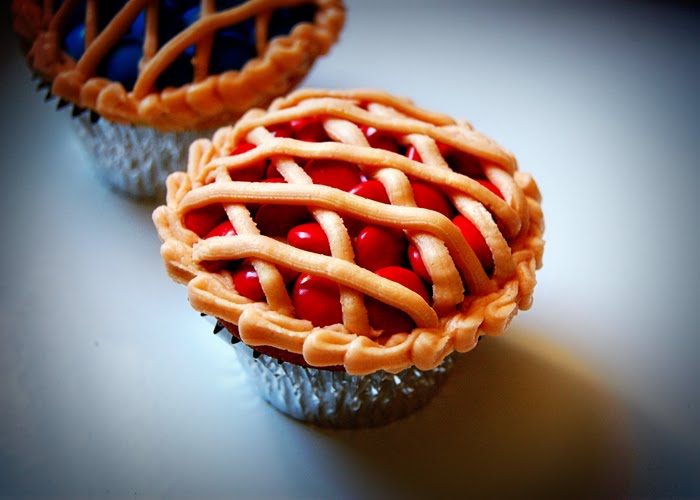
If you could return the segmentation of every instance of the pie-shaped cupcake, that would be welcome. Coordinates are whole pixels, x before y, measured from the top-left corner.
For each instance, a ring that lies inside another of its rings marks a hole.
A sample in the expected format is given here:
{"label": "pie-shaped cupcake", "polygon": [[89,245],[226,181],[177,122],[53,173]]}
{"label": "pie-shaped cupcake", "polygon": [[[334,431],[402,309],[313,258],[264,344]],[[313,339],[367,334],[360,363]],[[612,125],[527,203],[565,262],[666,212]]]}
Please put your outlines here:
{"label": "pie-shaped cupcake", "polygon": [[27,55],[30,65],[51,87],[51,94],[113,122],[140,125],[164,131],[201,130],[231,123],[250,107],[268,105],[273,98],[285,94],[302,80],[318,56],[325,54],[336,40],[345,18],[341,0],[118,0],[114,1],[82,0],[13,0],[14,24],[21,38],[32,43]]}
{"label": "pie-shaped cupcake", "polygon": [[500,335],[518,311],[530,307],[543,251],[543,223],[539,191],[532,177],[518,170],[515,157],[467,123],[416,107],[411,101],[374,90],[333,91],[303,90],[274,101],[267,111],[256,109],[245,114],[235,126],[219,129],[211,141],[202,138],[191,145],[187,171],[172,174],[168,179],[167,205],[157,208],[153,216],[162,242],[161,253],[170,277],[187,285],[190,303],[198,311],[213,316],[250,347],[277,358],[312,367],[345,369],[349,374],[366,374],[380,370],[398,372],[412,366],[425,370],[436,368],[449,353],[470,351],[481,335]]}

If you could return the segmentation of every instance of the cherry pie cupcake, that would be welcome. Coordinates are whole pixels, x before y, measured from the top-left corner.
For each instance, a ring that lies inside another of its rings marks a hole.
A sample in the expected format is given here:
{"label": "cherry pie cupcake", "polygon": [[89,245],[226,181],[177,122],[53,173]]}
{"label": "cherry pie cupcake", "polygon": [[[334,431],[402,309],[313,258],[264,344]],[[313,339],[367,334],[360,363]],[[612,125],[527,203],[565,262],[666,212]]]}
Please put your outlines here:
{"label": "cherry pie cupcake", "polygon": [[163,191],[165,178],[182,164],[189,144],[198,137],[210,136],[217,127],[232,123],[251,107],[267,106],[275,97],[286,94],[304,78],[317,58],[326,53],[337,39],[344,21],[342,0],[118,0],[107,2],[95,0],[13,0],[14,24],[21,39],[30,45],[27,53],[28,63],[41,80],[40,86],[49,86],[51,96],[59,97],[58,106],[73,105],[73,123],[101,175],[119,191],[137,196],[151,196]]}
{"label": "cherry pie cupcake", "polygon": [[429,400],[453,363],[453,354],[470,351],[482,335],[501,335],[518,311],[531,307],[536,271],[541,265],[544,227],[538,188],[531,176],[518,170],[515,157],[465,122],[416,107],[411,101],[374,90],[331,91],[301,90],[274,101],[267,111],[256,109],[247,112],[234,126],[218,129],[212,140],[200,139],[191,145],[187,171],[172,174],[167,180],[167,203],[152,214],[162,243],[161,252],[169,276],[187,286],[189,301],[196,310],[217,320],[216,332],[228,334],[268,402],[295,418],[329,426],[381,425],[421,407]]}

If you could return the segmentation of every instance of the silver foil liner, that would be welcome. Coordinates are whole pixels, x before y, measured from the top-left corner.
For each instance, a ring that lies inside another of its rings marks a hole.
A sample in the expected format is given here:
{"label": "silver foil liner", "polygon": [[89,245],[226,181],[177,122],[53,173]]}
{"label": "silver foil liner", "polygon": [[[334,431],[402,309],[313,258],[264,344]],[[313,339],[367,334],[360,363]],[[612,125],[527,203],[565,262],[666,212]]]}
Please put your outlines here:
{"label": "silver foil liner", "polygon": [[138,198],[154,198],[163,199],[166,191],[165,180],[170,173],[186,169],[189,145],[196,139],[202,137],[211,137],[213,130],[174,132],[161,132],[154,129],[140,126],[118,124],[99,117],[93,124],[88,111],[70,119],[70,121],[82,144],[87,151],[98,176],[117,192]]}
{"label": "silver foil liner", "polygon": [[[286,362],[280,362],[276,359],[256,352],[241,341],[233,344],[238,358],[249,379],[255,384],[262,398],[279,411],[297,420],[325,427],[340,428],[374,427],[384,425],[411,414],[424,406],[435,396],[454,365],[454,357],[447,357],[439,367],[425,372],[412,367],[395,375],[382,371],[362,376],[350,375],[344,372],[309,368]],[[231,334],[225,329],[218,331],[222,339],[231,342]]]}

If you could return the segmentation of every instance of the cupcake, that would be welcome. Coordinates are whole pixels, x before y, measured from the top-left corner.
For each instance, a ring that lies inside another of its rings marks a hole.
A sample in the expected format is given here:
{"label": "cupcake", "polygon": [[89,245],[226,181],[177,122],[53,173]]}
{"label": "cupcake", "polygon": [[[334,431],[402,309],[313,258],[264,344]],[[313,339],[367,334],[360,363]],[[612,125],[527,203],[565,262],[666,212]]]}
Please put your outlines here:
{"label": "cupcake", "polygon": [[169,276],[187,287],[191,307],[217,320],[217,332],[227,331],[265,398],[277,408],[301,420],[334,427],[381,425],[418,409],[430,399],[449,370],[455,354],[472,350],[481,335],[501,335],[518,311],[531,307],[536,271],[541,265],[544,227],[538,188],[530,175],[519,171],[515,157],[467,123],[419,108],[409,100],[373,90],[331,91],[308,89],[275,100],[267,110],[251,109],[232,127],[219,128],[211,140],[201,139],[191,144],[187,171],[172,174],[167,180],[167,204],[156,209],[153,218],[162,242],[161,253]]}
{"label": "cupcake", "polygon": [[[21,32],[20,38],[30,42],[27,58],[32,69],[59,99],[59,106],[74,105],[73,123],[101,176],[119,191],[136,196],[154,196],[162,192],[167,174],[181,167],[188,146],[196,137],[209,136],[218,127],[232,123],[250,108],[268,105],[274,98],[290,91],[304,78],[318,56],[325,54],[336,40],[343,25],[344,12],[341,0],[121,0],[106,2],[91,0],[71,0],[59,1],[13,0],[14,24]],[[31,15],[23,14],[41,11],[39,27]]]}

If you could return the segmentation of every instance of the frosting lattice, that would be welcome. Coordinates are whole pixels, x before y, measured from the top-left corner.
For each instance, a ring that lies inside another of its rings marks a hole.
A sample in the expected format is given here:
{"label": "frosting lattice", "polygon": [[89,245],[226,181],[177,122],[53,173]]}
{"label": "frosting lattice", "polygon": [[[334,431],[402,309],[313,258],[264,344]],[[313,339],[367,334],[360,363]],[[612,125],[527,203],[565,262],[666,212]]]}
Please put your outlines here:
{"label": "frosting lattice", "polygon": [[[543,220],[538,189],[532,177],[518,170],[515,157],[465,122],[417,108],[411,101],[373,90],[338,91],[302,90],[274,101],[268,110],[252,109],[233,127],[221,128],[211,140],[199,140],[191,146],[187,172],[174,173],[168,180],[167,205],[154,211],[154,220],[163,243],[161,252],[170,276],[187,285],[192,307],[237,326],[242,340],[252,346],[266,346],[301,354],[311,366],[343,366],[349,373],[362,374],[382,369],[396,372],[413,365],[421,369],[434,368],[448,353],[473,349],[480,335],[500,335],[519,309],[529,309],[543,250]],[[238,279],[245,265],[258,278],[258,296],[246,288],[248,282]],[[337,293],[338,316],[317,309],[334,309],[323,289]],[[313,226],[308,246],[299,227]],[[389,242],[382,246],[365,246],[365,241]],[[320,301],[314,310],[305,297]],[[398,241],[400,250],[394,251],[391,241]],[[294,214],[303,210],[306,218]]]}

